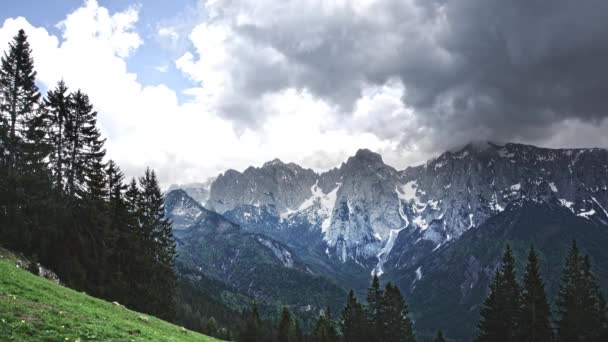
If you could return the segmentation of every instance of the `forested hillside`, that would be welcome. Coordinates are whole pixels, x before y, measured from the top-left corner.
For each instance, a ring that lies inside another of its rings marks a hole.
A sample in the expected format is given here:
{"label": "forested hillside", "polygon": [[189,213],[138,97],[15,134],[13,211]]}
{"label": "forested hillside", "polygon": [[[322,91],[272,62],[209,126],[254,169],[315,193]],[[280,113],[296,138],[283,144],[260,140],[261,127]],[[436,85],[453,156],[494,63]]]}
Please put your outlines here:
{"label": "forested hillside", "polygon": [[169,320],[175,317],[175,275],[174,270],[175,248],[170,222],[164,218],[163,199],[154,170],[147,170],[142,177],[126,183],[118,164],[105,160],[104,140],[97,125],[97,113],[87,95],[79,90],[71,90],[62,80],[43,97],[36,84],[36,73],[27,36],[22,29],[14,38],[1,60],[0,79],[0,242],[6,247],[33,257],[56,272],[67,286],[112,301],[117,301],[131,308]]}

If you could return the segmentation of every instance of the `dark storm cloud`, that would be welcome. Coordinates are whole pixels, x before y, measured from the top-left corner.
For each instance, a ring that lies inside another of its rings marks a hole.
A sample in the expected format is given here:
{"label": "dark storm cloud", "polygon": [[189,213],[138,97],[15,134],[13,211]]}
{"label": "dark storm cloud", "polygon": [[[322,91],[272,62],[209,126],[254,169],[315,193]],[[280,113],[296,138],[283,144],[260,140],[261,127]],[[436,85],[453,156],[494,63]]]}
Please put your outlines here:
{"label": "dark storm cloud", "polygon": [[[427,128],[401,134],[399,138],[406,144],[420,138],[421,131],[432,141],[441,141],[441,145],[457,144],[475,138],[538,140],[556,133],[549,127],[568,119],[598,122],[607,116],[608,80],[608,19],[608,1],[602,0],[405,0],[377,1],[367,7],[358,7],[357,2],[329,6],[331,2],[255,0],[224,3],[211,22],[229,24],[240,39],[256,49],[234,51],[243,53],[234,71],[239,100],[226,104],[225,115],[249,122],[259,122],[260,112],[248,103],[267,93],[291,87],[304,89],[338,107],[344,116],[351,113],[365,86],[383,84],[396,77],[404,84],[403,104],[414,111],[418,124]],[[386,118],[378,118],[382,125],[366,125],[380,136],[395,135],[395,126]],[[261,48],[269,48],[281,55],[281,61],[271,63],[250,54]],[[249,22],[238,23],[237,17],[245,13],[254,19]]]}

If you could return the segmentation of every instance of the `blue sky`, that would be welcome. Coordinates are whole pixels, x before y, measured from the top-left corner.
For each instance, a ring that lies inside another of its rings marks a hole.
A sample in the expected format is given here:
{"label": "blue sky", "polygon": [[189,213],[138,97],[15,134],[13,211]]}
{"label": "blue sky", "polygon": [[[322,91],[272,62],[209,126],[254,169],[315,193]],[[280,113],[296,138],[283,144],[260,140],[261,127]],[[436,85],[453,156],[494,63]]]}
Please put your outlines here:
{"label": "blue sky", "polygon": [[[169,1],[143,0],[131,2],[123,0],[98,0],[99,5],[105,7],[111,12],[119,12],[131,6],[139,6],[139,19],[137,25],[138,31],[144,40],[144,44],[127,60],[129,70],[137,74],[139,80],[144,84],[149,85],[163,83],[176,90],[181,99],[185,98],[181,91],[194,85],[190,81],[175,69],[174,62],[178,55],[183,52],[188,46],[182,46],[177,49],[162,44],[156,36],[157,31],[161,25],[175,22],[188,16],[189,12],[196,8],[196,0],[173,0]],[[8,18],[21,16],[26,18],[32,25],[44,27],[50,32],[59,36],[62,32],[55,26],[69,13],[82,6],[84,0],[64,0],[56,1],[34,0],[0,0],[3,9],[0,13],[0,23]],[[155,68],[163,66],[167,68],[166,72],[160,72]]]}

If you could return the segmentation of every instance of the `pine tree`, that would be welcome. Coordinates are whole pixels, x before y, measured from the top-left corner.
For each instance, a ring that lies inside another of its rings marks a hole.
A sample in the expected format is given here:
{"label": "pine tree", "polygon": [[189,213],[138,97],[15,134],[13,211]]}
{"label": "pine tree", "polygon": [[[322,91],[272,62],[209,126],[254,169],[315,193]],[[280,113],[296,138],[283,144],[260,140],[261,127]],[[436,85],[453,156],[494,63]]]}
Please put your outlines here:
{"label": "pine tree", "polygon": [[27,123],[36,111],[40,97],[40,93],[35,83],[36,74],[31,49],[24,30],[20,30],[13,39],[4,55],[0,60],[0,100],[0,120],[6,134],[3,138],[8,161],[9,172],[13,173],[16,166],[16,162],[20,155],[23,141],[27,128]]}
{"label": "pine tree", "polygon": [[592,272],[590,260],[588,256],[581,257],[577,244],[574,240],[567,256],[557,301],[559,319],[557,321],[559,341],[602,341],[606,334],[606,303]]}
{"label": "pine tree", "polygon": [[580,320],[582,312],[580,296],[580,292],[582,283],[582,275],[580,261],[580,255],[576,241],[573,241],[567,256],[559,290],[557,302],[558,312],[559,318],[557,322],[558,341],[582,341],[582,324]]}
{"label": "pine tree", "polygon": [[262,334],[260,330],[261,323],[256,303],[254,303],[250,312],[247,313],[245,322],[239,334],[238,342],[257,342],[261,340]]}
{"label": "pine tree", "polygon": [[366,317],[362,305],[357,300],[352,289],[350,290],[345,307],[342,312],[340,324],[344,342],[363,342],[368,340],[368,326]]}
{"label": "pine tree", "polygon": [[300,326],[300,324],[298,320],[296,318],[294,328],[294,342],[304,342],[304,334]]}
{"label": "pine tree", "polygon": [[583,340],[594,341],[599,341],[600,336],[602,335],[603,329],[605,310],[605,304],[600,290],[594,275],[591,270],[591,263],[588,255],[585,255],[582,259],[582,274],[581,299],[582,317],[581,317],[583,336]]}
{"label": "pine tree", "polygon": [[147,169],[144,176],[140,178],[141,192],[140,201],[141,215],[141,227],[144,244],[144,253],[151,258],[154,276],[154,281],[149,289],[154,303],[151,309],[163,318],[170,319],[174,316],[175,285],[176,281],[174,266],[176,256],[175,243],[172,234],[171,222],[165,218],[164,200],[154,171]]}
{"label": "pine tree", "polygon": [[292,333],[292,320],[290,311],[287,307],[283,307],[280,318],[277,334],[277,342],[290,342],[290,336]]}
{"label": "pine tree", "polygon": [[65,130],[66,122],[70,116],[70,111],[73,106],[72,101],[72,95],[68,93],[68,88],[64,82],[60,81],[55,88],[48,92],[44,102],[44,106],[47,112],[48,120],[49,140],[52,147],[52,152],[50,156],[50,168],[53,174],[53,180],[56,188],[60,191],[64,191],[64,186],[67,164],[67,158],[69,151]]}
{"label": "pine tree", "polygon": [[312,337],[314,342],[336,342],[339,340],[338,335],[335,324],[331,317],[331,313],[329,307],[324,310],[326,311],[321,313],[317,322],[314,329]]}
{"label": "pine tree", "polygon": [[379,310],[379,316],[381,324],[380,335],[380,340],[388,342],[414,342],[415,338],[413,332],[412,323],[409,317],[409,310],[401,293],[398,287],[394,286],[389,282],[385,288],[381,304]]}
{"label": "pine tree", "polygon": [[517,323],[519,319],[520,299],[520,291],[516,279],[514,260],[510,246],[508,244],[502,260],[501,268],[496,274],[493,282],[490,287],[490,293],[484,302],[480,313],[481,319],[478,325],[479,329],[479,334],[476,340],[481,342],[490,341],[502,341],[507,342],[516,341]]}
{"label": "pine tree", "polygon": [[379,312],[380,306],[382,301],[383,293],[380,287],[380,283],[378,275],[375,273],[372,279],[372,283],[369,289],[368,288],[367,299],[366,314],[368,322],[369,338],[370,341],[379,341],[380,331],[381,327],[381,323],[379,317]]}
{"label": "pine tree", "polygon": [[[31,249],[32,231],[32,226],[26,223],[27,218],[26,213],[31,214],[32,205],[31,200],[23,187],[28,184],[23,178],[23,172],[39,172],[38,168],[34,169],[28,169],[29,160],[24,156],[28,149],[28,140],[36,140],[40,123],[38,107],[40,94],[35,82],[36,73],[29,43],[24,31],[20,30],[10,43],[8,48],[0,60],[0,138],[2,146],[0,160],[5,177],[2,186],[0,198],[0,211],[4,213],[2,230],[0,235],[15,248],[22,249]],[[33,155],[37,152],[36,147],[31,144],[29,154]]]}
{"label": "pine tree", "polygon": [[521,310],[518,327],[518,341],[527,342],[532,342],[551,341],[553,337],[551,325],[551,311],[546,296],[543,281],[539,271],[537,257],[534,248],[531,246],[528,257],[528,261],[524,278],[523,287],[521,297]]}
{"label": "pine tree", "polygon": [[445,342],[445,340],[443,336],[443,334],[441,330],[440,329],[437,333],[437,335],[434,341],[435,342]]}
{"label": "pine tree", "polygon": [[97,114],[94,110],[87,95],[78,90],[73,96],[72,109],[66,121],[65,129],[66,135],[69,145],[69,150],[67,158],[68,165],[67,178],[67,190],[69,195],[73,198],[82,199],[85,194],[89,193],[90,197],[97,198],[102,197],[103,185],[103,158],[105,154],[103,147],[105,140],[101,139],[99,130],[96,126]]}
{"label": "pine tree", "polygon": [[127,187],[124,183],[124,175],[120,169],[114,161],[110,160],[107,165],[106,170],[106,193],[108,224],[108,235],[107,239],[108,257],[108,272],[110,275],[110,286],[113,299],[130,306],[132,297],[131,291],[134,289],[130,275],[133,269],[129,266],[133,259],[134,247],[138,242],[136,234],[135,218],[130,212],[125,193]]}

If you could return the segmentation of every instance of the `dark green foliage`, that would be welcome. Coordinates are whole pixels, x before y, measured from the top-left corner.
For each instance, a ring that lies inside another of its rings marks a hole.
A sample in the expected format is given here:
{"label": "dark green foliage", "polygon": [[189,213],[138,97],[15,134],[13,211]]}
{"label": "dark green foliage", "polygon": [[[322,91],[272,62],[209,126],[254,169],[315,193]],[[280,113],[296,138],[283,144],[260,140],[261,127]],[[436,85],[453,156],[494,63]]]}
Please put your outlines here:
{"label": "dark green foliage", "polygon": [[68,91],[66,84],[61,80],[56,87],[48,92],[44,102],[48,124],[48,139],[53,151],[49,154],[49,167],[52,175],[55,188],[61,191],[64,190],[67,165],[67,160],[70,150],[65,131],[67,122],[70,118],[72,106],[72,96]]}
{"label": "dark green foliage", "polygon": [[381,289],[378,275],[374,274],[372,279],[372,283],[367,293],[367,300],[366,313],[370,335],[370,339],[373,341],[379,341],[380,331],[382,327],[379,314],[380,312],[380,306],[382,302],[383,293]]}
{"label": "dark green foliage", "polygon": [[[178,270],[179,278],[177,282],[176,315],[175,322],[191,330],[196,331],[225,340],[234,340],[237,336],[243,322],[243,318],[240,311],[229,308],[225,302],[225,298],[236,297],[239,295],[228,288],[222,283],[208,277],[203,274],[190,274],[183,270]],[[217,327],[216,333],[211,333],[208,329],[210,320],[214,320]],[[250,301],[246,297],[243,301]]]}
{"label": "dark green foliage", "polygon": [[[558,292],[563,261],[574,236],[590,257],[594,273],[603,290],[608,287],[608,235],[608,231],[604,225],[596,224],[590,220],[574,215],[569,209],[557,204],[542,202],[525,201],[507,206],[504,211],[491,217],[476,229],[469,230],[448,246],[443,246],[431,255],[417,263],[397,271],[391,271],[384,276],[399,285],[406,295],[415,323],[417,337],[432,341],[439,326],[447,340],[462,341],[473,341],[477,332],[476,325],[479,319],[479,311],[493,277],[490,271],[500,260],[507,240],[511,246],[516,259],[517,273],[523,276],[526,265],[525,261],[531,244],[535,245],[549,303],[554,303]],[[413,284],[418,266],[422,269],[424,276]]]}
{"label": "dark green foliage", "polygon": [[521,310],[519,315],[517,340],[524,342],[531,342],[552,341],[553,335],[551,325],[551,313],[545,292],[544,283],[538,268],[538,262],[536,252],[532,246],[529,252],[526,270],[524,275],[523,286],[521,294]]}
{"label": "dark green foliage", "polygon": [[437,333],[437,335],[434,341],[435,342],[445,342],[445,340],[443,336],[443,334],[441,330],[440,329]]}
{"label": "dark green foliage", "polygon": [[164,218],[163,199],[154,173],[149,169],[141,180],[141,188],[133,182],[127,190],[122,172],[114,162],[105,163],[104,143],[97,125],[97,115],[87,95],[80,91],[71,94],[63,81],[49,92],[42,103],[35,82],[35,73],[27,37],[21,29],[1,59],[0,79],[0,243],[32,257],[55,271],[66,285],[109,300],[117,300],[130,307],[168,319],[172,319],[174,313],[175,281],[174,269],[175,249],[170,222]]}
{"label": "dark green foliage", "polygon": [[414,342],[415,338],[413,332],[412,324],[409,318],[409,310],[399,289],[388,282],[385,288],[379,311],[379,320],[381,327],[379,331],[379,340],[389,342]]}
{"label": "dark green foliage", "polygon": [[300,326],[300,324],[298,320],[295,320],[294,331],[294,335],[293,342],[304,342],[305,339],[304,334]]}
{"label": "dark green foliage", "polygon": [[14,172],[18,160],[21,156],[30,122],[36,116],[40,98],[40,94],[35,82],[36,73],[34,69],[34,62],[31,56],[32,52],[24,30],[20,30],[10,43],[8,49],[0,60],[0,115],[3,135],[2,135],[4,155],[10,173]]}
{"label": "dark green foliage", "polygon": [[25,32],[20,30],[0,60],[0,167],[3,178],[0,182],[0,221],[1,225],[0,237],[9,241],[11,247],[21,249],[37,242],[35,236],[40,229],[34,226],[42,218],[34,212],[37,205],[45,205],[43,199],[33,195],[30,190],[44,184],[43,171],[40,162],[44,157],[45,148],[42,144],[41,130],[43,121],[39,107],[40,94],[35,83],[36,74],[29,44]]}
{"label": "dark green foliage", "polygon": [[175,296],[175,275],[173,269],[176,255],[175,244],[172,235],[171,222],[165,218],[164,200],[154,171],[147,169],[144,176],[140,178],[141,189],[139,203],[141,240],[143,241],[143,254],[148,257],[149,265],[145,292],[150,294],[148,310],[161,318],[170,319],[174,318]]}
{"label": "dark green foliage", "polygon": [[263,336],[262,328],[258,310],[257,306],[254,302],[254,304],[249,312],[245,314],[246,318],[243,326],[239,334],[238,342],[257,342],[262,340]]}
{"label": "dark green foliage", "polygon": [[589,256],[581,257],[577,244],[574,240],[567,256],[557,301],[558,312],[557,335],[559,341],[600,341],[605,334],[606,324],[606,304],[601,293],[591,270]]}
{"label": "dark green foliage", "polygon": [[321,313],[318,320],[312,335],[313,342],[335,342],[339,341],[338,333],[337,331],[335,322],[331,319],[331,313],[329,307],[323,312]]}
{"label": "dark green foliage", "polygon": [[283,307],[281,313],[278,327],[277,332],[277,342],[289,342],[294,340],[293,336],[294,334],[294,327],[290,311],[287,307]]}
{"label": "dark green foliage", "polygon": [[501,267],[496,274],[493,282],[490,287],[490,293],[484,302],[481,312],[481,320],[479,323],[479,335],[476,341],[516,341],[517,323],[519,319],[520,297],[520,290],[516,280],[514,258],[510,246],[507,245],[502,261]]}
{"label": "dark green foliage", "polygon": [[344,342],[361,342],[368,341],[369,335],[370,335],[369,326],[363,307],[357,300],[352,289],[349,293],[345,307],[342,312],[340,324]]}

